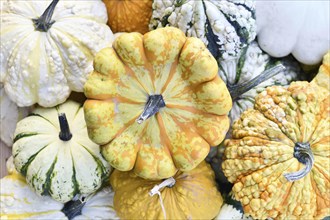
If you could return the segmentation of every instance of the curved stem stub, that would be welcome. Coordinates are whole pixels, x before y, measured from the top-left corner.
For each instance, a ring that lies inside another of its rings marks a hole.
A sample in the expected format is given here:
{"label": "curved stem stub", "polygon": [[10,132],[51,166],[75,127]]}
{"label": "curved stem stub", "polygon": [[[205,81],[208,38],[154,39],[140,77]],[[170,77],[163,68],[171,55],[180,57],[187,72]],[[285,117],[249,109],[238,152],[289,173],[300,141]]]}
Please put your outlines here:
{"label": "curved stem stub", "polygon": [[309,143],[301,143],[299,142],[295,144],[294,148],[294,152],[293,154],[296,159],[301,163],[305,165],[306,166],[302,169],[296,172],[295,172],[284,174],[284,177],[290,182],[298,180],[302,178],[308,174],[311,170],[313,166],[314,162],[314,157]]}
{"label": "curved stem stub", "polygon": [[141,124],[144,121],[158,112],[159,112],[160,108],[165,107],[165,103],[162,96],[163,95],[157,94],[153,95],[150,95],[145,106],[144,110],[141,114],[137,119],[137,123]]}
{"label": "curved stem stub", "polygon": [[227,86],[233,101],[235,100],[243,94],[260,84],[265,81],[276,75],[282,71],[286,70],[285,69],[285,67],[281,64],[279,64],[275,66],[264,71],[259,75],[249,81],[246,82],[241,84],[234,85],[228,84]]}
{"label": "curved stem stub", "polygon": [[59,138],[63,141],[68,141],[72,138],[72,134],[71,134],[69,126],[65,113],[60,113],[58,117],[59,119],[60,129]]}
{"label": "curved stem stub", "polygon": [[32,20],[35,26],[36,30],[43,32],[47,32],[50,28],[55,22],[52,18],[53,13],[56,6],[59,1],[60,0],[53,0],[51,3],[44,12],[39,18],[33,19]]}

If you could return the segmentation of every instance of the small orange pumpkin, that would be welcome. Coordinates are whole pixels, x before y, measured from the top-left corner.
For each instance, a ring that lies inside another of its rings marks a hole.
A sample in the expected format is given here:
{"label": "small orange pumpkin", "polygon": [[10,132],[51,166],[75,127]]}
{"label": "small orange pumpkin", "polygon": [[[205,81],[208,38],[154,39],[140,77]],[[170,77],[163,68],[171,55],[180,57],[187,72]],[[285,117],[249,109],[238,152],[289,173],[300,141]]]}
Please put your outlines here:
{"label": "small orange pumpkin", "polygon": [[152,11],[152,0],[103,0],[106,6],[108,14],[108,24],[114,33],[119,32],[139,32],[143,34],[149,31],[148,27],[149,21],[151,17]]}

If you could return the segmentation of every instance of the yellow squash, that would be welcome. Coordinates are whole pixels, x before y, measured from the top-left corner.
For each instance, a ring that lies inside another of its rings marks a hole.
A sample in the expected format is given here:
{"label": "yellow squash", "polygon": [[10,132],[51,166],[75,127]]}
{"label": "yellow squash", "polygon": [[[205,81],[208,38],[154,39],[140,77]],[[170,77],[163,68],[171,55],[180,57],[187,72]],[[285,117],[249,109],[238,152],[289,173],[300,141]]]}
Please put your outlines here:
{"label": "yellow squash", "polygon": [[245,214],[250,215],[256,219],[264,219],[268,218],[277,219],[321,219],[326,216],[330,215],[330,135],[329,131],[330,125],[330,98],[329,91],[326,98],[322,94],[322,88],[312,83],[304,82],[293,82],[287,89],[279,86],[269,87],[257,96],[254,109],[247,110],[233,126],[233,139],[226,140],[225,158],[222,166],[223,170],[229,181],[234,184],[233,189],[236,199],[241,201]]}
{"label": "yellow squash", "polygon": [[95,142],[102,145],[102,154],[112,166],[122,171],[134,169],[135,173],[142,177],[152,179],[161,179],[173,176],[177,170],[187,171],[196,167],[208,154],[211,146],[218,145],[224,138],[229,126],[229,120],[227,114],[232,105],[231,97],[224,83],[217,74],[218,69],[217,62],[199,39],[195,38],[187,38],[181,30],[172,27],[156,29],[144,35],[137,33],[125,33],[119,36],[115,41],[112,48],[105,48],[96,55],[94,62],[94,70],[89,76],[84,88],[85,94],[88,99],[84,104],[85,118],[90,138]]}
{"label": "yellow squash", "polygon": [[[137,176],[132,172],[122,172],[115,170],[110,177],[110,182],[115,192],[114,199],[114,208],[118,216],[122,219],[164,219],[166,216],[166,219],[213,219],[218,213],[223,202],[223,200],[217,189],[213,171],[210,166],[206,162],[202,162],[198,167],[190,171],[184,172],[179,172],[171,179],[155,181],[143,179]],[[165,182],[172,183],[167,186],[161,187]],[[159,195],[153,193],[158,189]]]}

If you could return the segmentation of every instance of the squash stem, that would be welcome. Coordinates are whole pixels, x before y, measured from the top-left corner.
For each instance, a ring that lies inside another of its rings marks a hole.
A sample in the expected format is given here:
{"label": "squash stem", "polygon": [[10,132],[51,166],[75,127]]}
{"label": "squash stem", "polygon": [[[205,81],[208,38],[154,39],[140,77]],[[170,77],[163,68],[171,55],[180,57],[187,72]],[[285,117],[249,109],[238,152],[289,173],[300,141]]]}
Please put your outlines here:
{"label": "squash stem", "polygon": [[247,82],[241,84],[233,85],[227,85],[229,91],[231,95],[233,101],[237,99],[240,96],[251,89],[263,82],[278,74],[280,72],[284,70],[286,68],[281,64],[279,64],[275,66],[262,72],[262,73],[251,80]]}
{"label": "squash stem", "polygon": [[54,10],[56,6],[59,1],[60,0],[53,0],[51,3],[40,17],[36,19],[32,19],[33,22],[35,26],[35,29],[42,32],[47,32],[50,28],[55,22],[54,20],[51,20]]}
{"label": "squash stem", "polygon": [[72,134],[71,134],[69,126],[65,113],[60,113],[58,117],[59,119],[60,129],[59,138],[63,141],[68,141],[72,138]]}
{"label": "squash stem", "polygon": [[161,190],[165,187],[169,187],[170,188],[174,186],[176,182],[174,178],[173,177],[169,177],[171,178],[166,179],[158,185],[155,185],[149,192],[149,194],[151,197],[157,194],[159,197],[160,204],[164,215],[164,219],[168,219],[166,217],[166,212],[162,198],[160,191]]}
{"label": "squash stem", "polygon": [[310,147],[310,144],[308,143],[299,143],[299,142],[295,144],[293,156],[300,162],[306,166],[302,169],[296,172],[295,172],[284,174],[284,176],[288,181],[292,182],[300,179],[307,175],[311,170],[313,166],[314,162],[314,157]]}
{"label": "squash stem", "polygon": [[138,117],[136,121],[140,124],[150,117],[159,112],[160,108],[165,107],[165,103],[163,99],[162,95],[158,94],[154,95],[150,95],[146,104],[144,110],[140,116]]}
{"label": "squash stem", "polygon": [[65,204],[61,211],[63,212],[68,219],[70,219],[70,220],[79,215],[81,215],[82,208],[83,208],[86,202],[87,201],[85,197],[82,197],[82,198],[75,200],[70,201],[66,203]]}

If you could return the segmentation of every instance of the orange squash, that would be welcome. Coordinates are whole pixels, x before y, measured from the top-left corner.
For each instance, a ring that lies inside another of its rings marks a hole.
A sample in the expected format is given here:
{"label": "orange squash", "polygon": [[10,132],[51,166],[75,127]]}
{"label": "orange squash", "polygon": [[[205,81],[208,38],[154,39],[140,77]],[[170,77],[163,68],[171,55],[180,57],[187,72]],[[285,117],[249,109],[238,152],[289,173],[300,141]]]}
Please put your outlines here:
{"label": "orange squash", "polygon": [[143,34],[149,30],[148,25],[151,17],[152,11],[152,0],[103,0],[106,6],[108,14],[108,20],[107,24],[109,25],[111,29],[114,33],[119,32],[139,32]]}
{"label": "orange squash", "polygon": [[[141,178],[137,176],[132,172],[123,172],[116,170],[110,175],[110,183],[115,193],[114,198],[114,208],[118,216],[122,219],[162,219],[166,217],[166,219],[213,219],[218,213],[223,202],[221,195],[217,189],[214,174],[209,164],[203,162],[197,167],[191,171],[183,172],[179,171],[172,179],[154,181]],[[159,194],[154,194],[156,188]]]}
{"label": "orange squash", "polygon": [[256,219],[321,219],[326,216],[330,215],[330,135],[329,131],[330,125],[330,99],[329,90],[325,98],[323,89],[313,83],[303,82],[293,82],[287,89],[280,86],[269,87],[256,97],[254,109],[247,109],[233,125],[233,135],[231,139],[225,141],[226,146],[222,168],[229,181],[233,183],[233,191],[237,200],[241,201],[245,214],[250,215]]}

